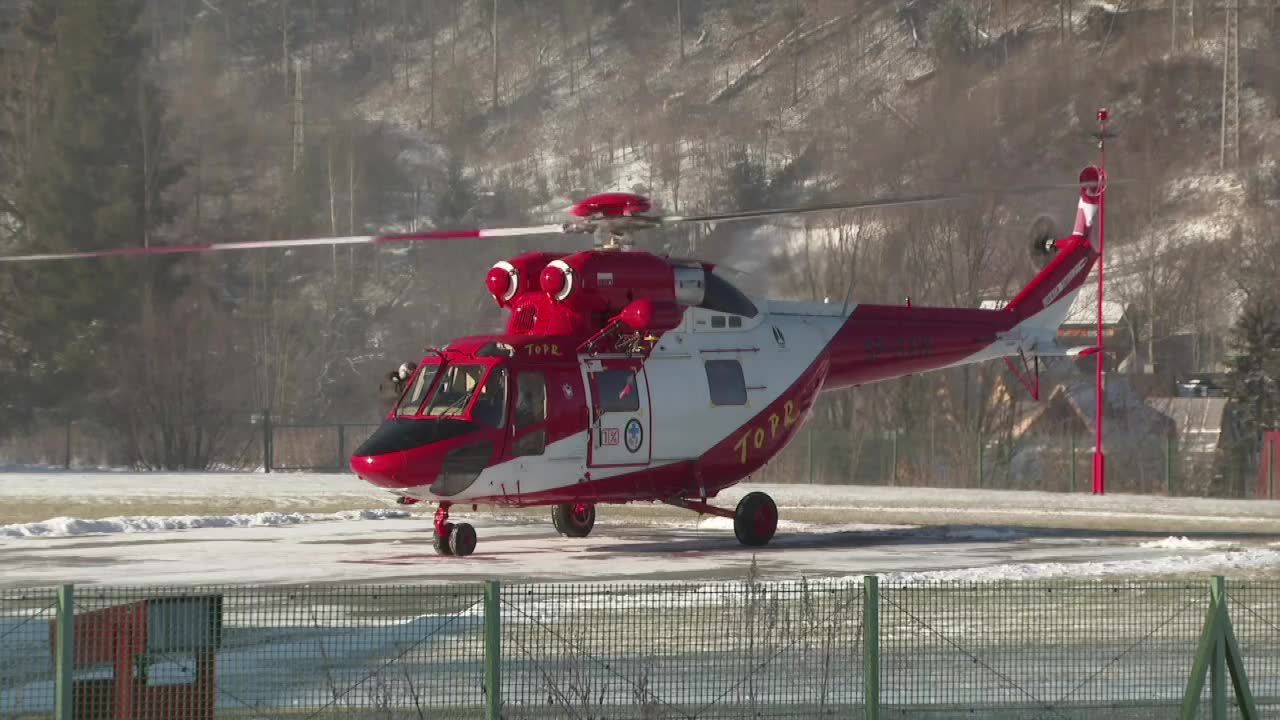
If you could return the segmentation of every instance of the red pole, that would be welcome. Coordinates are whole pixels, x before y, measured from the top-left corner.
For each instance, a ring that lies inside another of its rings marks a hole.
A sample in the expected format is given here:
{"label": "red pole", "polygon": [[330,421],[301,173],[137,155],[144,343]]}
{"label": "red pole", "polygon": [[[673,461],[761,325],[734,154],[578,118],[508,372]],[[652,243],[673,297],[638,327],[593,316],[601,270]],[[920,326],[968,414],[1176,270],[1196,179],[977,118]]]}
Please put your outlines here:
{"label": "red pole", "polygon": [[[1099,191],[1098,246],[1098,282],[1096,380],[1096,440],[1093,470],[1093,494],[1098,495],[1105,494],[1105,457],[1103,440],[1104,400],[1104,374],[1103,277],[1103,269],[1105,233],[1105,184]],[[1102,177],[1105,183],[1105,142],[1108,114],[1105,109],[1099,109],[1097,116],[1100,128],[1099,136],[1099,168],[1102,172]]]}

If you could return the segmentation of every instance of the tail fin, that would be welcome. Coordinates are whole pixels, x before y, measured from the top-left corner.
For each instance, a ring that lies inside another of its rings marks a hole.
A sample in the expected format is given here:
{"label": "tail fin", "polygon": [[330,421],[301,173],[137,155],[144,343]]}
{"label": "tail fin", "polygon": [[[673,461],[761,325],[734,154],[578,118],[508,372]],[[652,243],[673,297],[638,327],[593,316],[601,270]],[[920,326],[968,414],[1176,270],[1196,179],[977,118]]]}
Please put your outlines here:
{"label": "tail fin", "polygon": [[1081,188],[1074,228],[1071,235],[1056,242],[1057,254],[1005,308],[1015,315],[1017,324],[1037,334],[1054,335],[1099,257],[1099,246],[1092,229],[1101,203],[1104,178],[1097,168],[1090,166],[1080,173]]}

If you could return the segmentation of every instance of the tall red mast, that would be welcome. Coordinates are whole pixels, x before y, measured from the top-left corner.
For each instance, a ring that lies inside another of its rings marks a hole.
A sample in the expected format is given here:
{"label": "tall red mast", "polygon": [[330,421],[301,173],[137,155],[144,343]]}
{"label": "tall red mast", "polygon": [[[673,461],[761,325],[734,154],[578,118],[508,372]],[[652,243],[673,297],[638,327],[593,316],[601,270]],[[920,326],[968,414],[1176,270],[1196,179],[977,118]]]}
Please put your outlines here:
{"label": "tall red mast", "polygon": [[1096,496],[1105,493],[1105,462],[1103,425],[1104,419],[1104,317],[1103,313],[1105,238],[1105,140],[1107,136],[1106,125],[1109,117],[1107,109],[1103,108],[1096,111],[1099,128],[1097,135],[1099,151],[1099,166],[1104,183],[1099,189],[1098,198],[1098,270],[1096,368],[1096,439],[1093,470],[1093,492]]}

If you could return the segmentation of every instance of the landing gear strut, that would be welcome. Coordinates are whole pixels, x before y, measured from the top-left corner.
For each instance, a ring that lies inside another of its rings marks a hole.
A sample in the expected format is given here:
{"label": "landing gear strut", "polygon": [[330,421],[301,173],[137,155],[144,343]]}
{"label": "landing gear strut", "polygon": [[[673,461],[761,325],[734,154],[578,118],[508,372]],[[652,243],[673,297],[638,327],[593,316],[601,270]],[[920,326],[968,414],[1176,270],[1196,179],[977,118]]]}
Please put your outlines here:
{"label": "landing gear strut", "polygon": [[594,525],[596,513],[594,505],[589,503],[567,503],[554,506],[552,510],[552,518],[555,529],[562,535],[569,537],[586,537],[591,531]]}
{"label": "landing gear strut", "polygon": [[477,543],[477,537],[475,529],[468,523],[452,523],[448,522],[450,503],[441,502],[435,514],[434,519],[433,545],[437,554],[444,556],[452,556],[465,557],[473,553]]}
{"label": "landing gear strut", "polygon": [[778,511],[775,503],[769,495],[758,491],[749,493],[741,499],[734,512],[712,506],[703,501],[676,499],[664,501],[668,504],[687,509],[703,514],[709,514],[734,520],[735,535],[740,543],[747,546],[762,546],[768,543],[775,535],[778,519]]}

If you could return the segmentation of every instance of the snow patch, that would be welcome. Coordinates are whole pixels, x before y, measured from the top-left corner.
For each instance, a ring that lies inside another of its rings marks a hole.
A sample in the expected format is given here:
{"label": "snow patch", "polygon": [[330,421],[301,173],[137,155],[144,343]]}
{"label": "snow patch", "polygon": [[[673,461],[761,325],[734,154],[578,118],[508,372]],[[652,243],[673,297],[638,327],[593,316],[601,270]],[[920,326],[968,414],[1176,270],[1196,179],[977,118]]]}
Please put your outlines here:
{"label": "snow patch", "polygon": [[1139,547],[1153,549],[1202,550],[1238,547],[1237,544],[1224,541],[1204,540],[1193,540],[1183,536],[1171,536],[1161,540],[1144,542]]}
{"label": "snow patch", "polygon": [[1246,551],[1217,553],[1190,558],[1175,555],[1161,558],[1084,563],[1025,563],[933,571],[889,573],[881,576],[881,585],[898,587],[934,583],[988,583],[1066,578],[1099,578],[1113,576],[1123,576],[1128,579],[1144,576],[1180,575],[1270,569],[1280,566],[1280,552],[1266,549],[1251,549]]}
{"label": "snow patch", "polygon": [[40,522],[0,526],[0,538],[41,537],[70,537],[83,535],[156,532],[207,528],[274,527],[319,522],[397,519],[411,517],[407,511],[377,509],[344,511],[333,513],[295,513],[265,512],[250,514],[199,516],[125,516],[94,519],[59,517]]}

